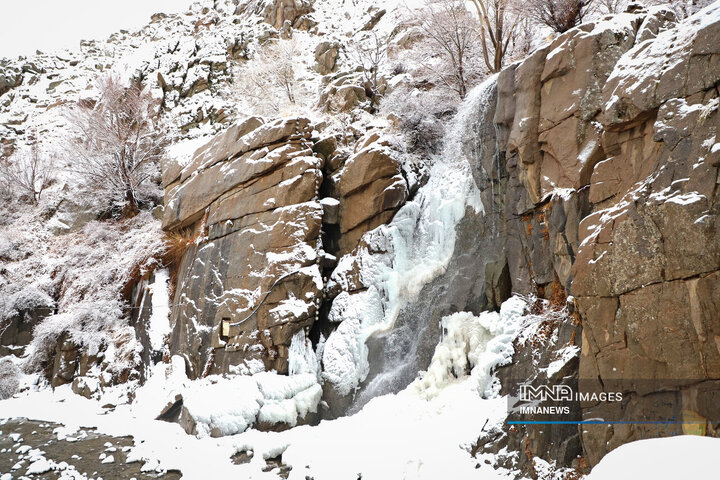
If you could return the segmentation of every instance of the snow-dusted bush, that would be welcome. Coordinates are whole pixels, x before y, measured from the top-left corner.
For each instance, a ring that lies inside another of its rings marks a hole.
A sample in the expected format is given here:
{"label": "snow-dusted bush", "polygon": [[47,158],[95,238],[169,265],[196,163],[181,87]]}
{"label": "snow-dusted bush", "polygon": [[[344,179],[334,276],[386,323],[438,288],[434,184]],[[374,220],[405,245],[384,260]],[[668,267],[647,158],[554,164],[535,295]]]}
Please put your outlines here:
{"label": "snow-dusted bush", "polygon": [[18,150],[11,156],[0,156],[0,190],[21,200],[25,200],[33,204],[37,204],[43,192],[51,183],[54,177],[54,161],[47,152],[43,151],[36,140],[26,149]]}
{"label": "snow-dusted bush", "polygon": [[526,3],[527,12],[532,20],[538,24],[549,28],[558,33],[562,33],[574,27],[582,22],[592,6],[592,0],[531,0]]}
{"label": "snow-dusted bush", "polygon": [[[29,370],[37,370],[49,359],[62,335],[80,348],[82,352],[93,355],[105,350],[109,368],[118,372],[134,365],[136,346],[133,329],[128,327],[123,292],[129,292],[134,282],[156,266],[165,249],[164,238],[158,221],[148,212],[142,212],[133,218],[121,221],[92,221],[82,231],[48,239],[47,250],[8,265],[10,284],[0,288],[0,298],[12,299],[3,311],[17,311],[20,307],[52,305],[52,300],[44,292],[52,291],[56,301],[57,313],[47,317],[35,326],[32,343],[26,349]],[[107,355],[109,349],[113,355]]]}
{"label": "snow-dusted bush", "polygon": [[444,134],[446,120],[450,118],[455,111],[457,104],[457,98],[453,96],[446,90],[433,89],[432,91],[423,91],[408,83],[405,83],[392,90],[383,100],[381,107],[381,112],[396,119],[397,125],[407,142],[407,149],[419,154],[428,153],[437,153]]}
{"label": "snow-dusted bush", "polygon": [[[0,321],[4,321],[21,313],[31,311],[38,308],[44,308],[48,309],[54,307],[54,301],[46,292],[40,289],[35,285],[27,285],[12,293],[0,299]],[[8,289],[4,291],[8,294]]]}
{"label": "snow-dusted bush", "polygon": [[4,357],[6,358],[0,358],[0,400],[8,398],[12,396],[17,392],[19,385],[20,370],[13,362],[10,358]]}
{"label": "snow-dusted bush", "polygon": [[54,350],[59,339],[64,333],[69,341],[82,348],[83,352],[94,356],[102,349],[108,346],[112,334],[121,327],[123,318],[122,305],[118,299],[101,301],[86,301],[75,304],[70,311],[49,316],[37,325],[33,331],[33,338],[27,351],[32,364],[38,365],[47,360]]}
{"label": "snow-dusted bush", "polygon": [[241,65],[235,77],[236,91],[244,110],[255,114],[273,116],[278,114],[300,110],[307,104],[307,95],[299,79],[299,74],[304,68],[300,61],[301,53],[294,38],[277,40],[267,44],[258,51],[253,58]]}

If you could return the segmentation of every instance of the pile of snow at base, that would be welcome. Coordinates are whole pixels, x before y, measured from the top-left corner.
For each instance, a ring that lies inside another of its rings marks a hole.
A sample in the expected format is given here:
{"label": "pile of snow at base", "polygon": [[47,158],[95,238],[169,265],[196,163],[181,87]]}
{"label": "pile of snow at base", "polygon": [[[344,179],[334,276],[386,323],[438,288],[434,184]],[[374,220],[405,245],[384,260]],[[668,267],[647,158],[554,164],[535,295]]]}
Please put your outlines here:
{"label": "pile of snow at base", "polygon": [[337,330],[330,335],[325,345],[322,361],[324,369],[323,377],[332,383],[340,395],[347,395],[366,378],[369,370],[365,340],[375,332],[392,328],[401,310],[416,299],[424,286],[446,270],[455,249],[456,227],[470,209],[476,214],[484,214],[484,208],[463,143],[476,121],[478,108],[490,100],[498,76],[492,76],[469,93],[449,129],[443,153],[434,161],[427,184],[420,188],[415,198],[401,207],[390,224],[381,226],[365,235],[364,241],[353,255],[344,256],[331,276],[330,287],[335,283],[347,288],[349,272],[353,272],[358,264],[361,278],[367,290],[358,294],[340,294],[333,302],[329,316],[330,322],[341,322]]}
{"label": "pile of snow at base", "polygon": [[261,372],[251,376],[236,376],[224,377],[215,375],[192,381],[185,376],[185,363],[181,356],[172,356],[170,364],[159,364],[155,366],[149,379],[136,393],[136,399],[132,406],[133,412],[137,417],[152,420],[158,417],[164,408],[182,398],[184,407],[195,422],[198,436],[225,436],[243,432],[258,422],[273,424],[284,423],[294,427],[299,419],[316,412],[323,392],[315,373],[305,373],[289,376],[279,375],[273,372]]}
{"label": "pile of snow at base", "polygon": [[586,480],[648,479],[659,480],[673,480],[682,478],[693,479],[708,479],[717,477],[717,455],[720,450],[720,438],[684,435],[673,437],[640,440],[623,445],[610,452],[593,468]]}

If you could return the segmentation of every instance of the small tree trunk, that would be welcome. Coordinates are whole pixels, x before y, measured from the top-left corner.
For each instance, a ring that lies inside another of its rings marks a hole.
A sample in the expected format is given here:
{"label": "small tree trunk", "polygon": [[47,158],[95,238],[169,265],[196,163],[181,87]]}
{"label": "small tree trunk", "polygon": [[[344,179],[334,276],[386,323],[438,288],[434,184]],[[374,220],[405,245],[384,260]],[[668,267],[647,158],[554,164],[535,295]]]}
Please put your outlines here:
{"label": "small tree trunk", "polygon": [[125,196],[125,205],[122,212],[122,216],[126,218],[131,218],[135,216],[139,211],[138,205],[134,193],[131,189],[127,189]]}

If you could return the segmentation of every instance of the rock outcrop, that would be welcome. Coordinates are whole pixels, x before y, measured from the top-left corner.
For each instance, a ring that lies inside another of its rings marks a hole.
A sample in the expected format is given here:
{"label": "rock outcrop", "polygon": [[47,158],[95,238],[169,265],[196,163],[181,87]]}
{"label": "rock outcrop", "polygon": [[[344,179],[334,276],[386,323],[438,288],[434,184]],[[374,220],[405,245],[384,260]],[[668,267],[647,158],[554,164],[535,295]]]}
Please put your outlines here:
{"label": "rock outcrop", "polygon": [[0,95],[2,95],[14,88],[18,86],[22,83],[22,72],[18,69],[6,64],[3,60],[0,64]]}
{"label": "rock outcrop", "polygon": [[317,46],[314,53],[315,61],[316,63],[314,67],[315,70],[322,75],[326,75],[334,71],[335,69],[341,46],[338,42],[322,41]]}
{"label": "rock outcrop", "polygon": [[346,161],[343,167],[335,176],[337,180],[337,192],[339,196],[339,226],[341,235],[338,247],[341,255],[347,253],[355,247],[364,233],[380,225],[387,223],[393,216],[395,212],[405,201],[408,195],[407,183],[402,173],[402,167],[386,140],[380,139],[377,134],[369,134],[358,142],[355,153]]}
{"label": "rock outcrop", "polygon": [[241,2],[235,10],[235,14],[252,13],[262,16],[265,22],[277,29],[283,28],[286,23],[295,28],[307,30],[309,25],[306,16],[313,11],[312,3],[306,0],[248,0],[250,1]]}
{"label": "rock outcrop", "polygon": [[[494,132],[480,131],[480,145],[497,140],[497,154],[483,156],[475,174],[486,205],[493,205],[492,214],[500,229],[500,247],[491,246],[483,253],[488,270],[485,288],[486,306],[504,299],[497,296],[499,272],[507,268],[512,291],[559,299],[573,295],[582,325],[582,351],[579,367],[580,389],[624,392],[625,402],[583,402],[582,417],[623,421],[664,418],[697,420],[705,434],[718,435],[712,424],[718,417],[716,398],[720,371],[719,335],[720,243],[717,188],[720,145],[719,52],[715,39],[720,33],[720,7],[715,5],[677,25],[671,12],[663,8],[623,14],[575,28],[498,75]],[[645,437],[684,432],[682,424],[662,427],[592,425],[581,428],[583,453],[591,466],[620,444]],[[527,452],[546,452],[551,438],[528,427],[518,433],[527,437]],[[531,372],[517,371],[509,376],[530,377]],[[509,368],[522,371],[523,361]]]}
{"label": "rock outcrop", "polygon": [[165,229],[185,232],[194,239],[180,262],[172,313],[173,332],[170,352],[184,354],[194,377],[206,372],[227,371],[231,367],[259,359],[267,367],[286,373],[289,344],[294,334],[311,325],[317,312],[323,284],[319,264],[320,237],[323,209],[317,199],[322,177],[322,162],[311,150],[309,120],[302,118],[281,119],[267,124],[254,117],[230,129],[197,151],[191,163],[183,168],[168,165],[164,170],[166,202],[163,224]]}

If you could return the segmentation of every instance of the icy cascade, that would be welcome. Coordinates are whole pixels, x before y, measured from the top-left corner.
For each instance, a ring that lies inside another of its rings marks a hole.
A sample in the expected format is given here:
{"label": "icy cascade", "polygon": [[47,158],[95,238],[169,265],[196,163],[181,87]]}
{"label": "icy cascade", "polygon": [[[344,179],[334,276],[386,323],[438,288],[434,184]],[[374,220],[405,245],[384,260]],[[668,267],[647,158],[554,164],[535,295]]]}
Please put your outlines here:
{"label": "icy cascade", "polygon": [[412,384],[420,395],[428,399],[439,395],[443,389],[469,374],[478,394],[487,397],[494,396],[491,370],[510,362],[514,351],[512,343],[520,332],[527,307],[526,301],[517,295],[503,303],[499,312],[482,312],[478,317],[469,312],[458,312],[442,318],[443,338],[437,346],[428,370]]}
{"label": "icy cascade", "polygon": [[[341,321],[339,328],[327,339],[323,354],[324,376],[342,396],[349,394],[370,376],[370,380],[359,396],[358,408],[376,395],[402,390],[415,379],[419,370],[426,368],[439,338],[436,322],[439,318],[425,313],[406,315],[415,305],[442,302],[444,284],[430,296],[420,292],[431,282],[444,274],[455,253],[457,225],[468,215],[484,215],[484,209],[476,183],[472,175],[473,148],[466,148],[466,143],[473,140],[476,123],[488,120],[478,114],[487,110],[495,89],[496,77],[491,77],[470,93],[447,131],[443,154],[433,160],[428,182],[418,193],[415,199],[402,207],[389,225],[381,227],[366,237],[367,248],[360,248],[356,255],[343,257],[331,280],[342,284],[347,281],[346,276],[358,263],[363,283],[370,288],[357,294],[342,293],[334,300],[329,317],[331,321]],[[375,348],[365,342],[370,338],[383,339]]]}
{"label": "icy cascade", "polygon": [[478,471],[478,461],[469,454],[483,429],[499,428],[506,415],[506,399],[497,395],[498,382],[493,380],[491,370],[510,361],[514,352],[513,343],[527,321],[525,300],[516,296],[503,303],[500,312],[484,312],[477,316],[465,311],[443,317],[442,322],[446,334],[436,347],[430,368],[424,376],[396,394],[382,395],[373,399],[355,415],[322,422],[314,427],[302,426],[277,434],[271,434],[250,430],[232,439],[237,451],[254,451],[251,462],[240,467],[248,478],[265,467],[264,459],[280,455],[285,464],[292,467],[289,479],[313,478],[319,480],[364,478],[378,480],[391,478],[424,480],[444,478],[463,479],[506,479],[512,477],[483,463]]}

